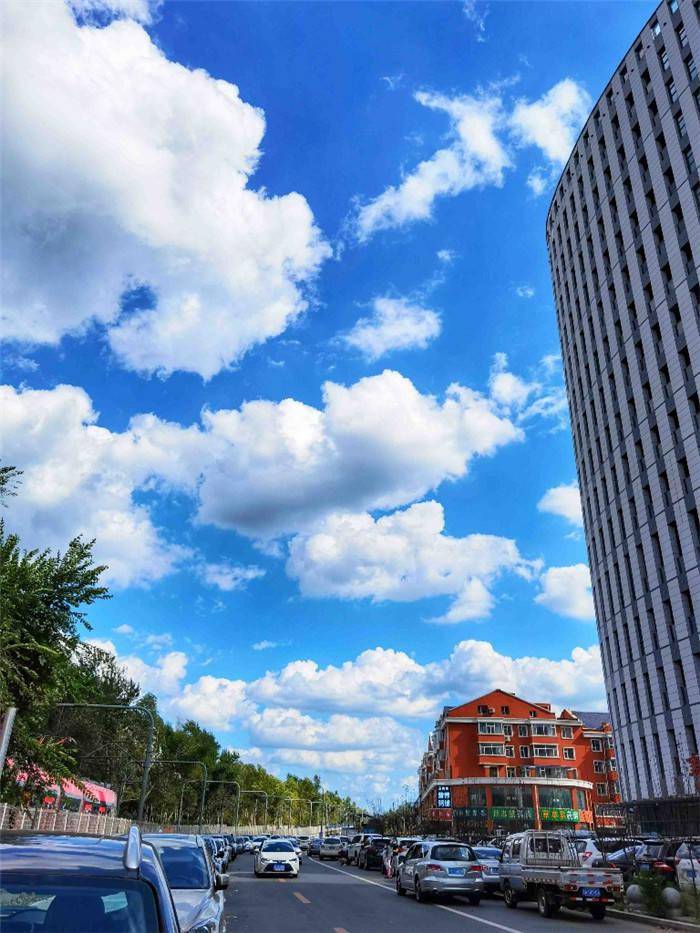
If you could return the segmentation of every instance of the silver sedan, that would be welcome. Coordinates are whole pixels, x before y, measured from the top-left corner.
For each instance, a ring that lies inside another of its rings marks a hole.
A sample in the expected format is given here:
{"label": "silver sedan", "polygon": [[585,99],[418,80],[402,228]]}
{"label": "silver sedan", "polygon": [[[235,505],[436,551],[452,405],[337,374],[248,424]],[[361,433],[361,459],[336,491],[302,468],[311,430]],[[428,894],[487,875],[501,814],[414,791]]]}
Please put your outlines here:
{"label": "silver sedan", "polygon": [[433,896],[444,896],[456,894],[466,895],[471,905],[478,905],[484,890],[484,881],[481,863],[470,846],[461,843],[428,841],[415,843],[409,850],[399,866],[396,877],[396,890],[398,895],[404,895],[409,891],[419,903]]}

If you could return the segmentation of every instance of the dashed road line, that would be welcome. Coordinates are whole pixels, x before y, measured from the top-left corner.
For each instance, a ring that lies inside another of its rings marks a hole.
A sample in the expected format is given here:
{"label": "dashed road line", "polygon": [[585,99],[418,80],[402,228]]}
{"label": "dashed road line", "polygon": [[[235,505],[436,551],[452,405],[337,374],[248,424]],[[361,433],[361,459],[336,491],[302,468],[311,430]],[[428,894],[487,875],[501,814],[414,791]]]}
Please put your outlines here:
{"label": "dashed road line", "polygon": [[348,932],[345,928],[339,927],[335,927],[337,928],[333,928],[333,933],[348,933]]}
{"label": "dashed road line", "polygon": [[293,892],[295,898],[296,898],[303,904],[307,904],[311,903],[309,899],[307,899],[304,895],[299,892],[294,891],[296,892]]}
{"label": "dashed road line", "polygon": [[[433,906],[437,908],[477,922],[486,926],[500,930],[506,933],[525,933],[525,931],[515,929],[484,918],[474,914],[465,912],[442,904],[434,904]],[[348,871],[323,863],[319,862],[324,868],[344,874],[354,879],[377,887],[386,892],[393,892],[393,886],[390,887],[383,883],[377,882],[360,876]]]}

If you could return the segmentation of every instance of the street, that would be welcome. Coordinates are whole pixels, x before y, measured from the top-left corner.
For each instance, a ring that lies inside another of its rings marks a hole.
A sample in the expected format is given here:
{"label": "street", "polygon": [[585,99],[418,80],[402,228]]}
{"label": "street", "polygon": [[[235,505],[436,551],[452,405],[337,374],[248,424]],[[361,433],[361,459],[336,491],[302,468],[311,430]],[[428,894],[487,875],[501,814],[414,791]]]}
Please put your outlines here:
{"label": "street", "polygon": [[[255,878],[252,869],[252,855],[242,853],[229,868],[230,885],[226,893],[226,912],[229,930],[245,933],[377,933],[400,931],[404,933],[461,933],[465,931],[494,930],[510,933],[556,933],[563,929],[579,930],[600,928],[588,914],[564,911],[555,919],[541,919],[534,904],[521,905],[514,911],[507,909],[499,897],[484,897],[478,907],[472,907],[460,898],[444,903],[417,904],[412,897],[399,898],[395,892],[393,882],[383,877],[379,871],[368,872],[332,862],[320,862],[305,856],[298,879]],[[638,924],[609,917],[604,922],[604,929],[633,932],[646,929]]]}

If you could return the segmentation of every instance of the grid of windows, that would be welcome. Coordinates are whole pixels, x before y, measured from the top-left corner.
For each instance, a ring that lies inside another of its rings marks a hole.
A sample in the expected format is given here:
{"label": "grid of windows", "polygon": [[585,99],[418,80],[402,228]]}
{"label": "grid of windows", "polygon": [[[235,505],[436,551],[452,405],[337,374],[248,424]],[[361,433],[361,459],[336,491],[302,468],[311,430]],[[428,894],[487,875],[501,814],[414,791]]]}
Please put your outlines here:
{"label": "grid of windows", "polygon": [[663,1],[614,75],[587,122],[557,186],[547,220],[547,236],[591,570],[606,685],[619,748],[621,782],[628,799],[692,792],[686,760],[696,753],[700,736],[700,367],[700,102],[700,7],[691,0]]}

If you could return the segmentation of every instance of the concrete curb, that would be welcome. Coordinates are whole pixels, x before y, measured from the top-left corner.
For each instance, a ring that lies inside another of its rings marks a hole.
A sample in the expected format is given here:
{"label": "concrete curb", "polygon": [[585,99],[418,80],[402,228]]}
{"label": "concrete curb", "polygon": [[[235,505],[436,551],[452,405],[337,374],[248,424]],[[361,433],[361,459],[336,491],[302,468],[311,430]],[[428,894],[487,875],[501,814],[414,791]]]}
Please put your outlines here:
{"label": "concrete curb", "polygon": [[622,910],[608,908],[607,915],[615,918],[628,920],[661,929],[669,930],[692,931],[696,933],[700,930],[700,925],[686,921],[654,917],[648,915],[632,913]]}

